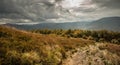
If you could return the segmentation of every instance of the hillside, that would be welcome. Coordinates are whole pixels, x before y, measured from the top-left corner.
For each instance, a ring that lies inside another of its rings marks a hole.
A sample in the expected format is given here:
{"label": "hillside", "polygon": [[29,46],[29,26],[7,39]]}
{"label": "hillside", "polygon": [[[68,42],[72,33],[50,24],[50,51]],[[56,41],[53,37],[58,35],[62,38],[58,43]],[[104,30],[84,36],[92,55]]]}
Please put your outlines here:
{"label": "hillside", "polygon": [[104,30],[97,31],[85,30],[81,30],[77,29],[73,30],[71,29],[67,30],[59,29],[52,30],[48,29],[38,29],[34,30],[29,30],[34,33],[45,34],[53,34],[58,35],[63,37],[74,38],[82,38],[88,40],[93,40],[97,42],[106,42],[111,43],[120,44],[120,32],[116,32]]}
{"label": "hillside", "polygon": [[[88,40],[88,41],[81,39],[77,39],[73,38],[71,39],[60,37],[53,35],[45,35],[32,33],[24,31],[20,30],[22,31],[16,29],[2,26],[0,26],[0,61],[1,65],[27,65],[25,64],[30,65],[36,64],[47,65],[54,65],[59,64],[63,61],[62,60],[66,59],[69,54],[65,53],[71,50],[73,52],[75,52],[77,48],[77,47],[86,46],[84,45],[94,44],[93,42]],[[21,61],[18,61],[19,60]]]}
{"label": "hillside", "polygon": [[29,32],[21,30],[17,30],[17,29],[6,26],[0,26],[0,65],[78,65],[76,64],[86,65],[90,64],[95,65],[111,65],[109,64],[115,65],[119,65],[120,63],[120,45],[108,43],[96,43],[93,41],[87,40],[80,38],[68,38],[59,36],[52,34],[46,35],[34,33]]}

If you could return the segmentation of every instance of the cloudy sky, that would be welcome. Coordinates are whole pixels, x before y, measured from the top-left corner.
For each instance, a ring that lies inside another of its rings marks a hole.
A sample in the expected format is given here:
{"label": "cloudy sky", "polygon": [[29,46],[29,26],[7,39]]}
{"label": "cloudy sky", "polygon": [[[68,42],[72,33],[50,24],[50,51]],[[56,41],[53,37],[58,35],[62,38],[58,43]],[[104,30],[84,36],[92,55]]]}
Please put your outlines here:
{"label": "cloudy sky", "polygon": [[90,21],[105,17],[120,16],[120,0],[0,0],[0,23],[13,22],[11,23],[18,22],[29,22],[27,23],[32,22],[68,22],[85,21]]}

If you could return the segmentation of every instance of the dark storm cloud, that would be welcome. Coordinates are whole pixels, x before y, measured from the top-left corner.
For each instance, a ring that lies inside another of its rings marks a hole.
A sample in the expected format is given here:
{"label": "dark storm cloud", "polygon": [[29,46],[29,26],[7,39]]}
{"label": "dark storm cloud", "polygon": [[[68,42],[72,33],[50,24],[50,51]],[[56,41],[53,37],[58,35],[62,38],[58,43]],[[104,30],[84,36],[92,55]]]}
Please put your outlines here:
{"label": "dark storm cloud", "polygon": [[[111,11],[114,9],[120,9],[120,0],[89,0],[90,2],[91,3],[85,5],[88,5],[88,8],[84,7],[74,8],[74,11],[81,12],[85,13],[96,12],[96,10],[98,10],[99,8],[99,10],[104,8],[109,9],[111,9]],[[94,7],[90,7],[90,5],[95,5],[96,7],[92,8]],[[86,1],[87,1],[88,0],[86,0]],[[83,3],[83,5],[84,5],[84,4]]]}
{"label": "dark storm cloud", "polygon": [[92,0],[92,2],[97,4],[99,6],[103,7],[114,8],[112,9],[116,8],[120,8],[120,0]]}
{"label": "dark storm cloud", "polygon": [[55,11],[60,10],[59,6],[57,9],[56,7],[56,3],[58,3],[63,0],[0,0],[0,18],[24,18],[34,20],[43,20],[48,19],[57,18],[59,17],[57,12]]}
{"label": "dark storm cloud", "polygon": [[97,10],[97,8],[88,8],[80,7],[78,8],[73,8],[73,11],[77,12],[88,13],[93,12]]}
{"label": "dark storm cloud", "polygon": [[[0,17],[7,17],[6,13],[7,14],[11,14],[12,17],[14,15],[16,18],[17,14],[21,14],[22,15],[21,13],[23,13],[22,10],[23,9],[21,9],[15,5],[15,3],[11,0],[0,0]],[[8,17],[10,17],[9,15]],[[19,16],[18,15],[18,17],[19,17]]]}
{"label": "dark storm cloud", "polygon": [[15,13],[13,12],[17,13],[17,10],[15,10],[16,8],[13,2],[9,0],[8,1],[10,4],[7,3],[7,0],[0,0],[0,13]]}
{"label": "dark storm cloud", "polygon": [[23,19],[27,19],[27,21],[44,21],[48,20],[47,21],[51,19],[52,20],[64,20],[69,19],[66,21],[72,20],[70,19],[76,20],[76,19],[75,15],[76,16],[79,18],[86,18],[86,19],[91,17],[93,18],[104,16],[109,16],[116,15],[117,12],[117,15],[120,15],[119,13],[120,7],[120,0],[84,0],[85,2],[81,4],[80,5],[80,6],[75,7],[76,1],[78,5],[79,4],[77,0],[72,3],[71,4],[72,0],[0,0],[0,20],[6,19],[8,19],[3,21],[8,21],[10,18],[12,22],[12,19],[18,19],[16,20],[22,19],[22,20],[19,21],[24,21]]}
{"label": "dark storm cloud", "polygon": [[[22,0],[20,1],[20,0],[0,0],[0,18],[12,18],[12,19],[19,19],[20,18],[20,19],[30,19],[33,20],[32,17],[29,15],[29,11],[27,9],[24,8],[29,5],[29,4],[28,5],[29,1],[27,2],[26,1],[21,2]],[[25,2],[26,2],[26,3]]]}

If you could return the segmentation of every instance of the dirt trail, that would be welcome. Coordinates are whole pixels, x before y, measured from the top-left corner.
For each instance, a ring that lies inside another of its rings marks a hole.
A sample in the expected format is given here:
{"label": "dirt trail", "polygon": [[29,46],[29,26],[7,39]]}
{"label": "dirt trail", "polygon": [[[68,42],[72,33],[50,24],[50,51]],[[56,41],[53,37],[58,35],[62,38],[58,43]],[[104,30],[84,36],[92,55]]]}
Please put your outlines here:
{"label": "dirt trail", "polygon": [[107,65],[105,64],[110,65],[119,65],[120,60],[120,56],[119,56],[116,54],[110,52],[106,50],[101,50],[100,51],[99,46],[104,44],[98,44],[96,45],[90,45],[90,46],[79,49],[79,51],[73,55],[73,56],[68,58],[64,63],[63,65]]}

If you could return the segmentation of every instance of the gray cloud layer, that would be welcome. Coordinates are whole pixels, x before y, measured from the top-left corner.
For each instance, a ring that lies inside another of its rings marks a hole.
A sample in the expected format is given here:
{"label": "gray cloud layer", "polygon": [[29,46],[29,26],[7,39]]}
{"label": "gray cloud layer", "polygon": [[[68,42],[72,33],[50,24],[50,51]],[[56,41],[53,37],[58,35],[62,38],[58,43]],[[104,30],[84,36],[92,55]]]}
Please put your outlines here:
{"label": "gray cloud layer", "polygon": [[[1,18],[8,19],[26,19],[34,21],[60,21],[64,20],[62,21],[67,21],[71,20],[72,21],[76,20],[80,20],[84,19],[82,20],[89,19],[87,20],[91,19],[91,20],[96,17],[97,18],[98,18],[106,16],[120,16],[120,0],[85,0],[83,4],[80,4],[80,7],[64,8],[64,5],[61,3],[65,1],[66,0],[0,0],[0,20],[4,20]],[[65,3],[68,4],[69,6],[69,3]]]}
{"label": "gray cloud layer", "polygon": [[42,20],[52,18],[58,18],[57,12],[56,11],[58,10],[55,10],[60,8],[56,8],[55,3],[59,2],[61,0],[56,0],[52,2],[52,0],[33,0],[35,1],[31,0],[0,0],[0,17],[3,18],[1,17],[6,17],[15,18],[13,17],[18,18],[24,18],[37,19],[41,19]]}
{"label": "gray cloud layer", "polygon": [[110,8],[120,8],[120,0],[92,0],[92,2],[97,4],[98,5],[102,7],[105,7],[103,6]]}

